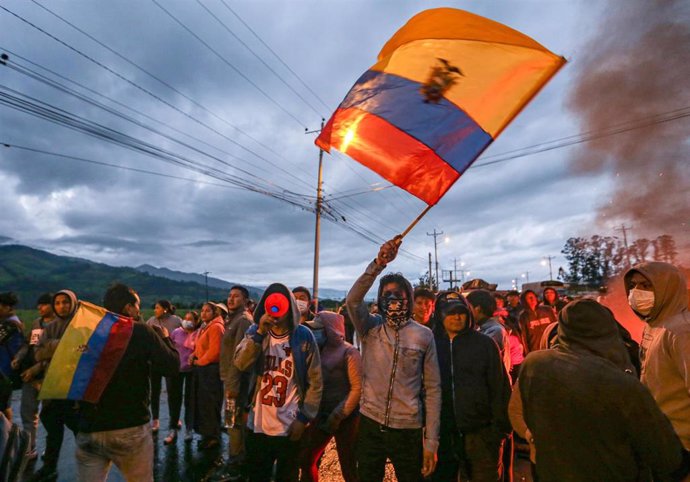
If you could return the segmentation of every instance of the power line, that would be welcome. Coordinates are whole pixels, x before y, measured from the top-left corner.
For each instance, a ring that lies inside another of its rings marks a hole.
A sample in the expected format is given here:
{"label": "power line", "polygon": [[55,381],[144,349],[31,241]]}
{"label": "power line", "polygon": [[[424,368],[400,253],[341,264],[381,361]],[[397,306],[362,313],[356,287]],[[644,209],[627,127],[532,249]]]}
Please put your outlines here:
{"label": "power line", "polygon": [[286,109],[282,104],[277,101],[266,92],[229,61],[194,32],[185,24],[164,7],[156,0],[150,0],[162,10],[173,20],[185,30],[235,72],[249,83],[268,99],[270,101],[302,127],[306,129],[306,124]]}
{"label": "power line", "polygon": [[320,112],[306,99],[296,90],[262,58],[246,43],[240,38],[215,14],[199,0],[196,0],[199,5],[212,17],[231,35],[239,42],[272,73],[301,100],[315,113],[321,117],[325,116]]}
{"label": "power line", "polygon": [[685,107],[662,113],[653,115],[646,118],[635,121],[629,121],[598,131],[590,131],[561,138],[529,146],[504,153],[484,157],[483,159],[494,157],[498,157],[498,159],[473,165],[470,168],[482,167],[504,162],[538,153],[544,152],[587,142],[635,130],[684,118],[690,117],[690,107]]}
{"label": "power line", "polygon": [[[258,158],[263,160],[268,163],[294,177],[294,174],[290,173],[267,159],[251,150],[209,125],[162,98],[148,89],[145,88],[106,65],[74,47],[21,16],[0,5],[0,8],[26,24],[37,30],[75,53],[114,75],[125,82],[156,100],[169,107],[198,124],[206,128],[244,150],[249,152]],[[306,181],[296,178],[301,182],[310,187],[311,187]]]}
{"label": "power line", "polygon": [[306,82],[276,53],[241,17],[227,4],[225,0],[221,0],[221,3],[244,25],[265,48],[270,51],[289,72],[293,74],[308,91],[328,110],[330,110],[330,108]]}
{"label": "power line", "polygon": [[[94,106],[165,138],[173,142],[203,155],[215,161],[244,173],[255,178],[277,187],[273,182],[260,177],[244,169],[227,162],[220,158],[169,135],[159,130],[145,124],[126,114],[78,92],[58,82],[28,68],[14,63],[6,63],[4,64],[14,70],[52,87],[62,92],[73,96],[89,104]],[[247,162],[228,152],[220,150],[224,153],[241,161]],[[176,131],[181,132],[170,125],[163,124]],[[199,139],[189,136],[196,140],[205,144],[210,145]]]}

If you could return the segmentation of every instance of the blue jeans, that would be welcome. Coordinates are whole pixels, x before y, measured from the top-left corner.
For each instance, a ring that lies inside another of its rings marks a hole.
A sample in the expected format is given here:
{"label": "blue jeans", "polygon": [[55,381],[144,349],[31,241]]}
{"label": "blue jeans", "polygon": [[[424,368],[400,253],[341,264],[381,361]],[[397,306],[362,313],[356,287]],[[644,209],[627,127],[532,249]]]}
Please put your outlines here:
{"label": "blue jeans", "polygon": [[88,433],[78,433],[76,439],[76,455],[79,480],[85,482],[91,482],[106,481],[109,470],[112,462],[116,465],[127,481],[146,482],[153,482],[153,441],[149,423],[139,426],[116,430]]}

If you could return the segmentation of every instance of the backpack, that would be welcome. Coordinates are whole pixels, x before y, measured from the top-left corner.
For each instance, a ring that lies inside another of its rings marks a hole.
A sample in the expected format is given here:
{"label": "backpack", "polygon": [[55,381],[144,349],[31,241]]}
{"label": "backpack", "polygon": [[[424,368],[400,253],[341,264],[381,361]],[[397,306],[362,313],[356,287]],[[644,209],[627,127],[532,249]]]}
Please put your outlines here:
{"label": "backpack", "polygon": [[11,423],[1,411],[0,414],[0,453],[2,458],[0,460],[0,482],[12,482],[20,480],[28,462],[27,452],[29,447],[30,440],[30,436],[28,432],[20,429],[18,425]]}

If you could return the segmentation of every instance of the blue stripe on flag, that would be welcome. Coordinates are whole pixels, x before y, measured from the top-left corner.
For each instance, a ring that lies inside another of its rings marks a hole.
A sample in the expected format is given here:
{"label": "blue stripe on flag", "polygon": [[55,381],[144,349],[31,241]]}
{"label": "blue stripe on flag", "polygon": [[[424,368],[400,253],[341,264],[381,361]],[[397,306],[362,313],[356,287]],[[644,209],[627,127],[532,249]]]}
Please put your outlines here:
{"label": "blue stripe on flag", "polygon": [[377,71],[369,70],[360,77],[341,104],[340,108],[356,108],[378,116],[427,146],[458,172],[462,173],[493,140],[481,127],[456,105],[443,98],[437,103],[425,102],[425,97],[420,91],[422,84],[399,76]]}
{"label": "blue stripe on flag", "polygon": [[112,327],[118,320],[118,316],[108,312],[99,322],[88,341],[85,349],[80,358],[76,369],[73,378],[67,398],[71,400],[81,400],[89,384],[96,366],[109,337]]}

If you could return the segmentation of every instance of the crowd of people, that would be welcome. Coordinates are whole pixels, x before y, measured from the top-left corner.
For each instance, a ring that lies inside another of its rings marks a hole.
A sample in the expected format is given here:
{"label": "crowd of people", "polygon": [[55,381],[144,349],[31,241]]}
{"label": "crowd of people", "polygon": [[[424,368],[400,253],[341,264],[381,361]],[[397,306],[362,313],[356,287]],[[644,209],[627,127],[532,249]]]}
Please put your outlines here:
{"label": "crowd of people", "polygon": [[[110,311],[135,320],[131,338],[98,403],[37,399],[42,379],[79,303],[77,294],[65,289],[37,299],[38,315],[27,337],[14,309],[18,298],[11,292],[0,294],[0,409],[11,420],[11,390],[21,388],[21,424],[30,435],[29,458],[36,459],[36,429],[40,418],[47,432],[43,464],[32,480],[55,480],[65,426],[75,433],[78,474],[81,481],[104,481],[113,463],[129,481],[153,480],[153,432],[165,431],[164,444],[174,444],[184,426],[184,443],[197,439],[198,450],[218,450],[224,429],[229,437],[228,464],[219,476],[222,480],[277,481],[317,481],[324,448],[334,439],[344,481],[383,481],[386,463],[390,460],[398,481],[513,481],[514,440],[523,440],[529,447],[533,481],[681,481],[690,473],[690,319],[687,282],[680,269],[666,263],[650,262],[631,267],[624,280],[631,310],[646,324],[639,347],[609,309],[589,298],[565,302],[552,287],[542,293],[509,291],[505,297],[485,289],[433,291],[414,287],[401,273],[387,273],[379,279],[376,303],[371,305],[364,300],[379,276],[397,256],[400,238],[387,241],[351,288],[340,312],[317,310],[308,289],[274,282],[255,304],[244,286],[233,286],[224,302],[209,302],[179,318],[169,300],[159,300],[149,321],[140,320],[140,299],[132,287],[114,283],[104,295],[103,306]],[[169,426],[160,427],[160,401],[164,378],[168,400]]]}

